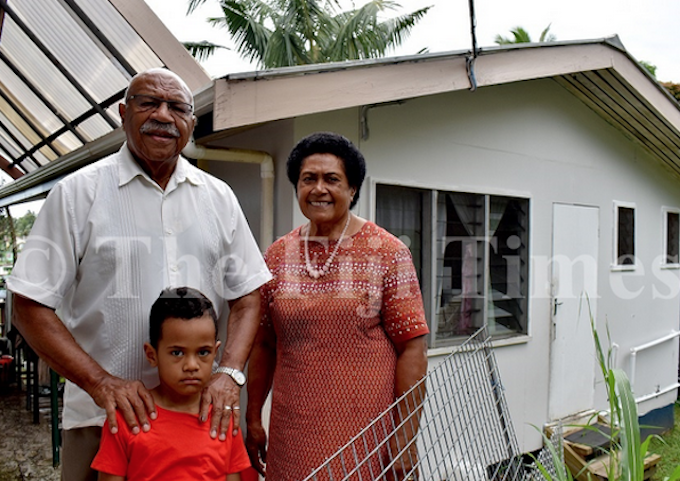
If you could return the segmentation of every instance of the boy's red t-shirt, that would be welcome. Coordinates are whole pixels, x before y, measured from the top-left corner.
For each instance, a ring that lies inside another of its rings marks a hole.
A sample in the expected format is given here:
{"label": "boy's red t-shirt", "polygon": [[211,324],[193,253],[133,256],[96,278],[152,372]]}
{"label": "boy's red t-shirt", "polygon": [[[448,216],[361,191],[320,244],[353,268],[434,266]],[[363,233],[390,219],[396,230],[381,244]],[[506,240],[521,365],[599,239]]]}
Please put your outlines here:
{"label": "boy's red t-shirt", "polygon": [[127,481],[165,480],[210,481],[217,480],[224,481],[226,474],[239,472],[251,466],[240,431],[237,436],[229,435],[233,429],[233,419],[230,424],[226,441],[220,441],[209,436],[210,418],[202,424],[197,415],[172,411],[156,406],[158,417],[151,422],[151,430],[133,436],[120,412],[116,413],[119,430],[117,434],[111,434],[107,423],[103,429],[99,450],[91,466],[95,470],[118,476],[125,476]]}

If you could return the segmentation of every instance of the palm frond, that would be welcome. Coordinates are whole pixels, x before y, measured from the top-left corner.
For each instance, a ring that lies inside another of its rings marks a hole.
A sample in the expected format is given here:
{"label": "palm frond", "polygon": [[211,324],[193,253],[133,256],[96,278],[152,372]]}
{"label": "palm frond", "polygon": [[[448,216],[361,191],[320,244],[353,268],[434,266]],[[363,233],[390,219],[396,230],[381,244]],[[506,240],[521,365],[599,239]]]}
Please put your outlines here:
{"label": "palm frond", "polygon": [[206,0],[189,0],[186,14],[188,15],[192,13],[199,7],[203,4],[204,4]]}
{"label": "palm frond", "polygon": [[[381,22],[377,16],[382,12],[400,7],[394,0],[371,0],[358,9],[342,11],[342,0],[219,0],[224,16],[207,20],[211,25],[228,31],[235,45],[234,49],[243,57],[268,68],[272,67],[378,57],[384,55],[388,48],[400,45],[418,21],[426,14],[430,7],[423,8],[412,13]],[[190,12],[203,4],[206,0],[189,0]],[[197,51],[203,52],[205,57],[212,51],[202,46]]]}
{"label": "palm frond", "polygon": [[209,57],[214,54],[217,49],[223,49],[230,50],[229,48],[221,45],[216,44],[206,41],[199,42],[183,42],[184,47],[186,48],[193,57],[200,61],[205,60]]}
{"label": "palm frond", "polygon": [[308,64],[312,62],[299,36],[281,29],[277,29],[272,34],[269,40],[268,47],[262,60],[262,63],[265,68],[273,68]]}
{"label": "palm frond", "polygon": [[511,40],[506,37],[504,37],[499,34],[497,34],[494,39],[494,42],[499,45],[504,45],[513,43]]}
{"label": "palm frond", "polygon": [[532,41],[529,33],[522,27],[518,26],[510,30],[514,38],[514,43],[531,43]]}
{"label": "palm frond", "polygon": [[415,11],[409,14],[404,15],[388,20],[382,24],[387,28],[386,32],[390,41],[391,46],[400,46],[408,36],[415,25],[427,14],[431,7],[428,6]]}
{"label": "palm frond", "polygon": [[214,26],[227,29],[231,36],[237,52],[244,58],[250,61],[260,62],[265,54],[271,32],[265,25],[264,19],[271,17],[271,9],[269,5],[259,0],[223,0],[221,5],[225,17],[210,18],[209,22]]}
{"label": "palm frond", "polygon": [[542,32],[539,39],[539,42],[552,42],[556,41],[556,36],[550,33],[549,32],[551,25],[550,23]]}
{"label": "palm frond", "polygon": [[396,2],[385,0],[374,0],[355,10],[342,13],[333,18],[336,30],[335,34],[328,37],[333,40],[328,43],[328,58],[332,61],[347,59],[354,59],[371,58],[383,56],[388,49],[400,45],[415,25],[427,12],[432,7],[425,7],[414,12],[380,22],[378,18],[379,14],[388,9],[394,9],[399,6]]}
{"label": "palm frond", "polygon": [[322,5],[316,0],[287,0],[285,3],[285,9],[280,24],[287,26],[286,31],[295,31],[304,39],[309,42],[315,43],[319,25],[323,22],[326,17],[330,17],[330,12],[325,10]]}

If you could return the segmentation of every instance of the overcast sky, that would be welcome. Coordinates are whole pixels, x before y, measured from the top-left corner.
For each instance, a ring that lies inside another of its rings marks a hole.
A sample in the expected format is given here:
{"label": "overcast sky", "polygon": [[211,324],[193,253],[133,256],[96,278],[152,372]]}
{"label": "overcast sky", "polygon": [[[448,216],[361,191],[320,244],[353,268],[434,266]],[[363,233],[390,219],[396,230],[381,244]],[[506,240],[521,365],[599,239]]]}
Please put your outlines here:
{"label": "overcast sky", "polygon": [[[542,30],[549,25],[552,33],[560,40],[574,40],[597,39],[617,34],[628,51],[635,58],[657,66],[657,79],[680,83],[680,0],[476,0],[477,40],[480,47],[495,45],[494,38],[498,33],[509,37],[511,28],[521,26],[528,30],[534,40],[538,40]],[[414,29],[408,41],[391,55],[411,55],[426,47],[431,52],[470,50],[471,42],[468,0],[397,0],[403,6],[398,12],[412,11],[425,6],[433,5],[428,14]],[[217,0],[207,0],[204,6],[189,17],[185,17],[187,0],[145,0],[181,42],[207,40],[232,46],[225,31],[210,27],[205,21],[208,16],[221,16]],[[225,52],[203,64],[209,74],[214,77],[236,72],[255,70],[255,66],[243,61],[233,52]]]}

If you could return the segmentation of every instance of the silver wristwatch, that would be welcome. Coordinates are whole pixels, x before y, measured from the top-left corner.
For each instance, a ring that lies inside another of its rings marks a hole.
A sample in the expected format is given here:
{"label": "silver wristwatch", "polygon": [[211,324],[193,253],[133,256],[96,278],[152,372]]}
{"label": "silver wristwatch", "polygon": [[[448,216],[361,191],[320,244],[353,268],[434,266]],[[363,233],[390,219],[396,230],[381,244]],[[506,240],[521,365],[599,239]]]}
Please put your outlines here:
{"label": "silver wristwatch", "polygon": [[229,375],[234,381],[238,386],[242,386],[246,383],[246,378],[245,374],[241,371],[237,369],[233,368],[220,366],[214,370],[214,373],[220,373]]}

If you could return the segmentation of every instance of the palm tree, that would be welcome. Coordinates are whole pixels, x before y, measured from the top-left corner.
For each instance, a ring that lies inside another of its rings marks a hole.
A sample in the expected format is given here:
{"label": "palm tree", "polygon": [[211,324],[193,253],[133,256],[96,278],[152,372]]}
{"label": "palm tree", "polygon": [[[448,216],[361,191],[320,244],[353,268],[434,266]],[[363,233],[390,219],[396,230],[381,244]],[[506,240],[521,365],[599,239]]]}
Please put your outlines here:
{"label": "palm tree", "polygon": [[[530,35],[523,27],[518,26],[510,30],[514,38],[510,39],[511,38],[504,37],[499,34],[495,36],[495,43],[499,45],[527,43],[531,43],[532,41]],[[540,43],[549,42],[557,41],[555,35],[548,33],[551,25],[550,23],[542,32],[539,39]]]}
{"label": "palm tree", "polygon": [[[260,67],[269,68],[379,57],[384,55],[390,48],[400,45],[415,25],[431,7],[427,7],[393,18],[381,21],[377,17],[385,11],[397,9],[401,5],[391,0],[372,0],[359,8],[346,11],[340,11],[339,0],[219,0],[224,16],[207,19],[210,25],[227,29],[236,45],[236,49],[243,58],[258,63]],[[195,58],[204,59],[217,49],[225,47],[205,42],[184,44]],[[207,0],[189,0],[188,14],[192,12]]]}

